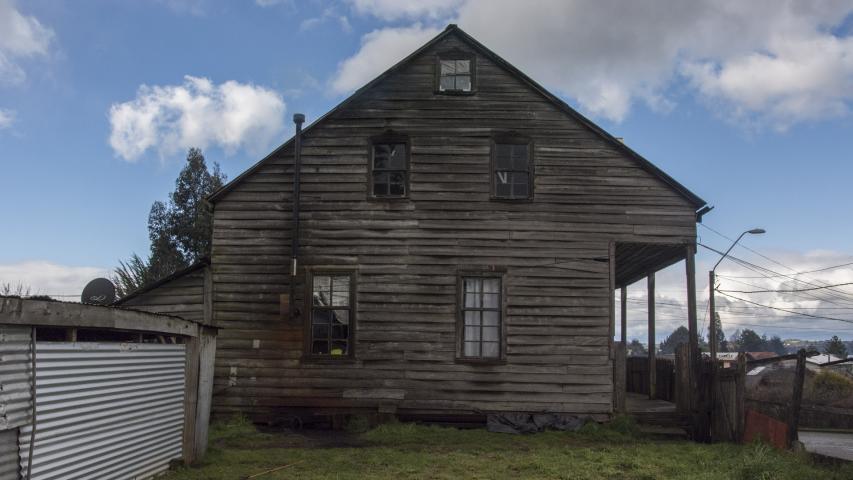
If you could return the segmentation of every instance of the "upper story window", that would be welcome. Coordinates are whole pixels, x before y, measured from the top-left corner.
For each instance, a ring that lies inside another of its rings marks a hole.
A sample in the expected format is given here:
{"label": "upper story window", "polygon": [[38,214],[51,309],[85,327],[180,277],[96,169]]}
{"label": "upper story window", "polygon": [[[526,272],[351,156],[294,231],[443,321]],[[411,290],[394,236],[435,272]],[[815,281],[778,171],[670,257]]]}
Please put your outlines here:
{"label": "upper story window", "polygon": [[325,272],[312,274],[309,283],[311,288],[310,319],[308,345],[309,356],[318,357],[341,358],[351,356],[353,352],[353,347],[352,343],[354,331],[353,293],[354,289],[353,272]]}
{"label": "upper story window", "polygon": [[492,148],[492,197],[498,199],[523,200],[532,198],[533,186],[532,158],[531,157],[532,147],[530,139],[506,137],[495,139]]}
{"label": "upper story window", "polygon": [[405,138],[384,136],[375,138],[371,144],[370,159],[370,196],[377,198],[405,198],[408,194],[409,146],[408,142]]}
{"label": "upper story window", "polygon": [[475,57],[460,51],[453,51],[439,55],[436,71],[436,76],[437,82],[436,89],[438,93],[453,94],[469,94],[475,92],[476,72]]}

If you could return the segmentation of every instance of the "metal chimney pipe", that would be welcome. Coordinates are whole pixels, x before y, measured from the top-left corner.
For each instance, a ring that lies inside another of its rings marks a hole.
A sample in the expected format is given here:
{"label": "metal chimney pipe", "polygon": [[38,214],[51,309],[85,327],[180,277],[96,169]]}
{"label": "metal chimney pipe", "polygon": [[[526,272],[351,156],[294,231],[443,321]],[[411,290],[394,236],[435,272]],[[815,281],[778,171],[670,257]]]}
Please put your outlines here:
{"label": "metal chimney pipe", "polygon": [[294,297],[296,280],[298,269],[298,265],[300,226],[300,196],[301,152],[301,145],[302,125],[305,120],[304,114],[298,113],[293,114],[293,120],[295,124],[294,151],[292,214],[293,223],[291,253],[292,260],[291,269],[290,294],[290,305],[291,319],[299,315],[299,311],[295,307]]}

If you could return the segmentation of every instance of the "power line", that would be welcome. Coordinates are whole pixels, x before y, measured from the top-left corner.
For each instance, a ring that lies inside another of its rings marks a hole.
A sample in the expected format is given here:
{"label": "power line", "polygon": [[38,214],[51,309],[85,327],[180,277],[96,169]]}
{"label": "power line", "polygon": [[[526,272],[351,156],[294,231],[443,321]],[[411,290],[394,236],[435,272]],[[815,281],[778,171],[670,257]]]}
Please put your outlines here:
{"label": "power line", "polygon": [[[787,326],[773,325],[771,326],[758,324],[744,323],[725,321],[724,324],[729,325],[744,326],[762,328],[766,329],[770,328],[775,329],[806,330],[827,331],[828,329],[824,328]],[[832,330],[835,331],[849,332],[853,333],[853,330],[845,330]]]}
{"label": "power line", "polygon": [[[775,264],[794,272],[794,275],[797,275],[796,270],[761,253],[743,244],[739,244],[737,245]],[[702,226],[716,234],[730,241],[734,241],[731,238],[723,234],[704,224],[700,223]],[[772,270],[766,269],[766,270],[776,274],[775,276],[782,276],[796,281],[800,281],[788,275],[782,274],[778,272],[772,272]],[[847,295],[847,292],[839,292],[846,295]],[[818,280],[811,279],[814,282],[818,282]],[[810,284],[814,287],[818,285]],[[802,282],[808,284],[810,282]],[[825,284],[827,282],[820,282]]]}
{"label": "power line", "polygon": [[[771,278],[772,277],[763,271],[769,272],[778,276],[783,276],[797,282],[812,286],[819,286],[819,285],[794,278],[788,275],[779,273],[767,268],[746,261],[732,255],[728,255],[727,257],[746,268],[762,275],[767,278]],[[846,292],[840,292],[844,295],[833,295],[836,299],[843,300],[848,302],[853,301],[853,295]],[[704,244],[697,242],[697,245],[721,255],[725,255],[725,253]],[[839,305],[839,304],[828,299],[818,297],[813,294],[806,293],[816,299]]]}
{"label": "power line", "polygon": [[[800,275],[821,272],[849,266],[853,266],[853,261],[848,263],[840,264],[813,270],[806,271],[802,271],[791,274],[793,275]],[[736,276],[732,278],[743,278],[747,279],[754,278],[763,278],[756,276]]]}
{"label": "power line", "polygon": [[853,281],[844,283],[801,289],[790,289],[786,290],[784,289],[774,290],[770,289],[749,291],[735,290],[717,290],[721,292],[740,293],[748,294],[759,293],[791,293],[811,291],[835,287],[853,285]]}
{"label": "power line", "polygon": [[759,303],[748,300],[731,295],[718,290],[716,291],[723,295],[734,299],[766,308],[777,310],[802,316],[814,318],[818,319],[831,320],[845,322],[849,323],[853,323],[853,320],[813,315],[801,312],[795,312],[793,311],[771,306],[759,304]]}

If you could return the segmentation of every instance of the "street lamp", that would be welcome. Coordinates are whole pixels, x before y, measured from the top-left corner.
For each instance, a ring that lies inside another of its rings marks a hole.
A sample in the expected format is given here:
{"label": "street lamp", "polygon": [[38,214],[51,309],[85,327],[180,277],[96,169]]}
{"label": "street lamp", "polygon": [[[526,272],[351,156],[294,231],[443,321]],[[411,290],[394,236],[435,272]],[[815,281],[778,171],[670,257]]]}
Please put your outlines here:
{"label": "street lamp", "polygon": [[712,366],[715,370],[717,359],[717,350],[716,339],[717,333],[716,322],[715,299],[715,270],[742,238],[746,234],[758,235],[766,233],[765,229],[756,228],[742,232],[709,272],[709,311],[711,317],[709,327],[709,343]]}

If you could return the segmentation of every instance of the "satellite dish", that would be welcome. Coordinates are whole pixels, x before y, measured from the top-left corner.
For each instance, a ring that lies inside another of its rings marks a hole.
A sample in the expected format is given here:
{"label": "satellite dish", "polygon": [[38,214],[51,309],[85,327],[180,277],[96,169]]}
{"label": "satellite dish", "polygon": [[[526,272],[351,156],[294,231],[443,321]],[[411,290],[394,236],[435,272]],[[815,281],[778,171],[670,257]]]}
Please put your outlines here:
{"label": "satellite dish", "polygon": [[81,303],[99,305],[110,305],[116,301],[116,290],[114,284],[109,280],[105,278],[96,278],[88,283],[83,290],[81,297]]}

